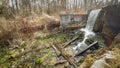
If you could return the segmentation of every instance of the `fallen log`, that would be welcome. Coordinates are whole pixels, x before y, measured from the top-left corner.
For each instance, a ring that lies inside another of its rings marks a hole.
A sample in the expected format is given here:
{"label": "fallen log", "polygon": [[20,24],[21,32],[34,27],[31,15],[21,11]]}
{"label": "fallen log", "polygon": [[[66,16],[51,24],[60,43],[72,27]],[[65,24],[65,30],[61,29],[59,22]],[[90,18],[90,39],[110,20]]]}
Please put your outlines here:
{"label": "fallen log", "polygon": [[84,53],[96,44],[99,42],[96,41],[91,44],[85,49],[79,53],[74,56],[76,57],[82,55]]}
{"label": "fallen log", "polygon": [[[67,62],[69,62],[70,65],[74,65],[75,68],[77,68],[77,64],[76,66],[75,61],[73,57],[68,55],[65,50],[60,48],[58,45],[54,44],[52,44],[52,46],[54,49],[57,55],[59,56],[61,55]],[[61,54],[59,54],[59,53],[60,53]],[[58,54],[57,54],[57,53],[58,53]]]}

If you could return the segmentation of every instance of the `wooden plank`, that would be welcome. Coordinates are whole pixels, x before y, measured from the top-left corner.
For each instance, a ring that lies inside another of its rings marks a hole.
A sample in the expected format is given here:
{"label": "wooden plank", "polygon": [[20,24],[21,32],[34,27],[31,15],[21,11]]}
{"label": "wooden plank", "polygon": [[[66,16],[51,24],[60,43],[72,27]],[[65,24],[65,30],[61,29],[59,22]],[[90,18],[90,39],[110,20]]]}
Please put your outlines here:
{"label": "wooden plank", "polygon": [[[74,65],[75,68],[77,68],[77,64],[76,66],[75,61],[73,57],[68,55],[65,50],[60,48],[61,47],[57,47],[59,46],[55,44],[52,44],[52,48],[53,47],[55,51],[58,51],[55,53],[60,52],[60,55],[63,56],[63,57],[66,61],[70,63],[70,65]],[[58,56],[59,56],[59,55],[58,54]]]}
{"label": "wooden plank", "polygon": [[64,48],[66,47],[77,39],[80,37],[78,36],[75,37],[71,40],[65,43],[65,45],[63,45],[63,49]]}
{"label": "wooden plank", "polygon": [[74,37],[73,39],[65,43],[65,45],[63,45],[63,48],[67,47],[67,46],[73,42],[81,36],[83,32],[81,32],[80,31],[79,36]]}
{"label": "wooden plank", "polygon": [[84,53],[96,44],[99,42],[96,41],[91,44],[85,49],[79,53],[74,56],[76,57],[82,55]]}

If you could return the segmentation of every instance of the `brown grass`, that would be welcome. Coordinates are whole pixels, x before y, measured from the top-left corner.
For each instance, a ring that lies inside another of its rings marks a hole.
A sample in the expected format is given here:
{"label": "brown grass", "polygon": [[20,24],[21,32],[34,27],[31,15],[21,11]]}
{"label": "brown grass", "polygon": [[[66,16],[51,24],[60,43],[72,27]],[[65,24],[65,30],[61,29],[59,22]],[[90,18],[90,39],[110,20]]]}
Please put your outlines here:
{"label": "brown grass", "polygon": [[54,16],[45,15],[45,14],[39,17],[40,16],[33,16],[36,18],[32,18],[32,19],[28,17],[24,18],[17,17],[16,19],[12,20],[5,20],[5,19],[0,22],[0,43],[1,43],[5,44],[6,42],[11,41],[11,43],[13,39],[17,39],[19,38],[24,39],[22,40],[28,39],[34,36],[34,33],[40,30],[43,31],[50,31],[54,29],[55,28],[60,26],[59,20],[53,17]]}
{"label": "brown grass", "polygon": [[55,29],[55,28],[60,26],[60,22],[59,21],[57,16],[57,18],[53,16],[50,16],[46,14],[42,14],[41,16],[34,16],[34,18],[32,17],[28,17],[28,19],[30,22],[34,22],[35,24],[35,25],[39,26],[37,25],[45,27],[44,30],[45,31],[50,31],[54,29]]}

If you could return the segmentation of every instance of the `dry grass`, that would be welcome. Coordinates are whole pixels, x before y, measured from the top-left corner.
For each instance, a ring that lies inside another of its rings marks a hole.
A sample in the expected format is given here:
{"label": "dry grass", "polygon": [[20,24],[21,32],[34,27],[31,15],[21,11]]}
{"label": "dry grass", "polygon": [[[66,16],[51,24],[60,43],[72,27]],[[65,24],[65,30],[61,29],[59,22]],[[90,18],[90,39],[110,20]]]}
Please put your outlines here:
{"label": "dry grass", "polygon": [[10,22],[5,20],[6,21],[2,21],[0,24],[0,42],[1,44],[5,44],[9,41],[7,40],[11,41],[12,39],[17,37],[17,33],[16,32],[17,30],[12,22],[11,24]]}
{"label": "dry grass", "polygon": [[28,20],[36,25],[42,26],[46,27],[44,29],[44,31],[50,31],[54,29],[55,28],[60,26],[60,22],[59,22],[58,18],[54,17],[55,16],[50,16],[46,14],[43,13],[41,16],[34,15],[27,18],[27,20]]}
{"label": "dry grass", "polygon": [[8,41],[12,42],[13,39],[20,39],[20,38],[24,40],[29,39],[32,37],[34,37],[34,33],[40,30],[44,32],[45,31],[50,31],[57,27],[59,27],[60,24],[58,19],[55,18],[55,17],[44,14],[40,16],[34,15],[30,16],[25,18],[19,17],[16,16],[14,20],[13,19],[11,20],[7,20],[3,18],[1,19],[0,24],[0,43],[4,44],[8,42]]}

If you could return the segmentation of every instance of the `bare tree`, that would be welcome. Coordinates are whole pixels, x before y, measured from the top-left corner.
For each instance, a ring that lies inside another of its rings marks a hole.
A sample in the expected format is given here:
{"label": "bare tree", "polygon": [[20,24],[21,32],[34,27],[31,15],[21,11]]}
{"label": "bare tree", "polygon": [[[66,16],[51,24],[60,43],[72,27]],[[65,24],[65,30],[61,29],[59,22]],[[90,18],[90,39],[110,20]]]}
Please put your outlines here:
{"label": "bare tree", "polygon": [[40,13],[44,12],[50,14],[56,12],[64,11],[68,11],[69,8],[69,12],[71,10],[78,10],[83,9],[87,11],[91,9],[99,8],[103,6],[108,5],[118,4],[119,1],[117,0],[110,0],[112,1],[108,0],[104,1],[106,0],[0,0],[0,1],[5,3],[3,4],[8,7],[10,7],[6,9],[11,9],[8,11],[11,11],[15,14],[23,13],[23,15],[26,14],[30,14],[32,12],[40,14]]}

